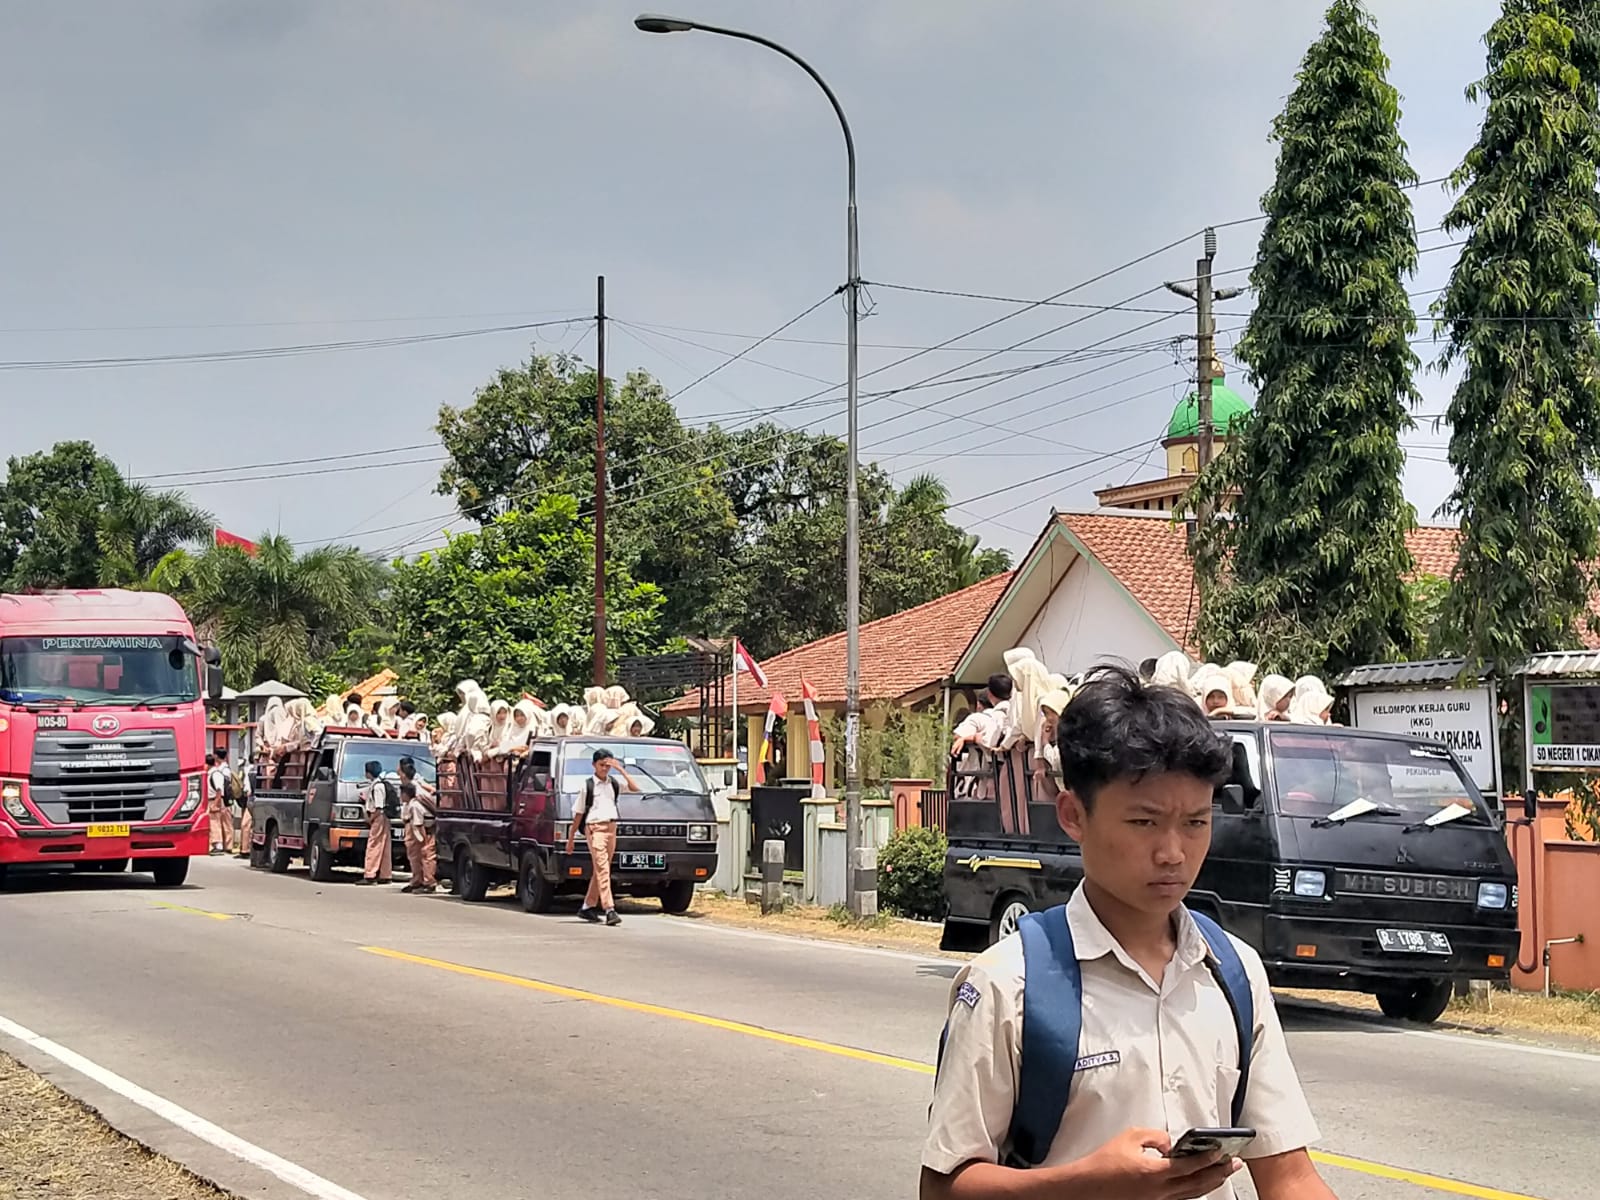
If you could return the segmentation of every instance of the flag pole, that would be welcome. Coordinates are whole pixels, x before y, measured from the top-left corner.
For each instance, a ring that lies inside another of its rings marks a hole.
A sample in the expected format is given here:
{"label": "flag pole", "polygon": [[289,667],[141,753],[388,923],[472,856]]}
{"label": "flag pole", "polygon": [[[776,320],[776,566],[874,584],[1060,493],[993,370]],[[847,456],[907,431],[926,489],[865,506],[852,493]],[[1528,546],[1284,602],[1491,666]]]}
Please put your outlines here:
{"label": "flag pole", "polygon": [[738,697],[738,679],[740,662],[739,651],[739,639],[735,636],[732,643],[732,655],[731,659],[732,677],[731,697],[732,701],[732,731],[731,735],[733,764],[735,769],[734,780],[736,794],[738,790],[739,777],[738,772],[739,720]]}

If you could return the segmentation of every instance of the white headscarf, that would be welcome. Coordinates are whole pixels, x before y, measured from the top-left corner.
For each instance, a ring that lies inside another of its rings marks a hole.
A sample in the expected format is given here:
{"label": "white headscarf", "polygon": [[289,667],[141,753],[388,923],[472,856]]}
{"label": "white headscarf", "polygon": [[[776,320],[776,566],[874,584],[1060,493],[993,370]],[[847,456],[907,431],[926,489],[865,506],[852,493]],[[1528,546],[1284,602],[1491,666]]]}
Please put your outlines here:
{"label": "white headscarf", "polygon": [[1241,712],[1255,711],[1257,704],[1257,697],[1253,684],[1258,669],[1256,664],[1237,660],[1228,664],[1224,669],[1231,683],[1231,703],[1233,708]]}
{"label": "white headscarf", "polygon": [[494,755],[501,755],[507,752],[503,744],[512,727],[510,702],[500,699],[496,699],[490,702],[491,725],[487,753]]}
{"label": "white headscarf", "polygon": [[257,724],[257,731],[259,744],[258,749],[269,749],[281,743],[287,731],[288,720],[282,698],[273,695],[268,701]]}
{"label": "white headscarf", "polygon": [[1159,657],[1151,681],[1151,685],[1174,687],[1188,691],[1188,681],[1194,665],[1187,654],[1180,650],[1173,650]]}
{"label": "white headscarf", "polygon": [[1278,710],[1280,705],[1287,699],[1292,699],[1295,684],[1291,680],[1281,674],[1269,674],[1264,678],[1259,692],[1258,707],[1258,715],[1261,720],[1282,719],[1284,714],[1280,712],[1278,718],[1269,718],[1269,714]]}
{"label": "white headscarf", "polygon": [[1323,725],[1329,723],[1325,715],[1333,703],[1333,698],[1328,692],[1322,680],[1315,675],[1306,675],[1296,681],[1293,699],[1289,709],[1289,718],[1291,722],[1310,725]]}
{"label": "white headscarf", "polygon": [[481,690],[469,692],[465,709],[461,715],[454,742],[456,752],[469,754],[475,761],[480,761],[490,749],[493,727],[488,698]]}
{"label": "white headscarf", "polygon": [[537,724],[537,708],[531,699],[523,698],[511,710],[512,715],[496,749],[497,754],[508,754],[527,746],[532,738],[538,733]]}
{"label": "white headscarf", "polygon": [[[1212,665],[1196,673],[1191,679],[1193,694],[1204,710],[1207,698],[1214,693],[1220,693],[1223,698],[1222,712],[1228,710],[1232,704],[1232,689],[1230,677],[1227,672]],[[1209,716],[1212,710],[1207,710]]]}
{"label": "white headscarf", "polygon": [[451,752],[454,735],[458,721],[458,714],[452,711],[447,711],[439,714],[431,743],[437,756],[442,757]]}
{"label": "white headscarf", "polygon": [[288,721],[283,741],[293,747],[308,747],[321,732],[322,727],[309,700],[302,697],[290,700],[283,708]]}
{"label": "white headscarf", "polygon": [[1009,709],[1011,729],[1002,739],[1001,747],[1008,747],[1022,740],[1036,742],[1038,738],[1038,716],[1040,700],[1050,688],[1047,669],[1030,648],[1016,647],[1004,653],[1003,658],[1007,672],[1013,680],[1013,690]]}

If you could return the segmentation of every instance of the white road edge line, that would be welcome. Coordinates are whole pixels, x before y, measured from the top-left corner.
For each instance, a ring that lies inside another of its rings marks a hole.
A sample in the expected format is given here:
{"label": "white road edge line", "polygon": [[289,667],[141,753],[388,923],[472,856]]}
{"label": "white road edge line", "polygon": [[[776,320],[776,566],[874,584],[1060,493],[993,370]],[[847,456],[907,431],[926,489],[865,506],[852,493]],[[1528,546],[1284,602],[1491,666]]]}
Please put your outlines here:
{"label": "white road edge line", "polygon": [[757,940],[794,946],[849,953],[923,964],[942,964],[965,965],[965,960],[945,957],[939,954],[919,954],[879,947],[857,945],[801,935],[774,933],[718,925],[708,922],[690,922],[673,919],[671,923],[660,927],[697,934],[706,933]]}
{"label": "white road edge line", "polygon": [[1437,1040],[1500,1051],[1515,1052],[1590,1063],[1600,1066],[1600,1054],[1541,1046],[1524,1043],[1502,1042],[1465,1035],[1419,1030],[1400,1030],[1409,1036]]}
{"label": "white road edge line", "polygon": [[318,1200],[365,1200],[361,1196],[269,1151],[257,1146],[95,1063],[71,1050],[0,1015],[0,1032],[5,1034],[51,1057],[65,1066],[212,1146],[265,1171]]}

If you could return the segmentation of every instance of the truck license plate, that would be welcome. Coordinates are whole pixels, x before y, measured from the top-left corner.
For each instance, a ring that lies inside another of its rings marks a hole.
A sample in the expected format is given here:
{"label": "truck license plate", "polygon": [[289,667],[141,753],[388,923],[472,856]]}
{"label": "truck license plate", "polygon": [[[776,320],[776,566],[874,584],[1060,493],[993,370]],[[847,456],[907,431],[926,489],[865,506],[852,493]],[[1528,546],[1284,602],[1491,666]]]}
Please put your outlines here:
{"label": "truck license plate", "polygon": [[626,852],[617,854],[617,862],[620,869],[634,869],[657,870],[665,869],[666,864],[664,854],[656,854],[636,852]]}
{"label": "truck license plate", "polygon": [[126,824],[95,824],[87,826],[87,836],[91,838],[125,838],[130,836],[130,826]]}
{"label": "truck license plate", "polygon": [[1434,931],[1399,929],[1377,929],[1377,934],[1380,947],[1384,952],[1405,953],[1418,953],[1447,956],[1453,952],[1446,934]]}

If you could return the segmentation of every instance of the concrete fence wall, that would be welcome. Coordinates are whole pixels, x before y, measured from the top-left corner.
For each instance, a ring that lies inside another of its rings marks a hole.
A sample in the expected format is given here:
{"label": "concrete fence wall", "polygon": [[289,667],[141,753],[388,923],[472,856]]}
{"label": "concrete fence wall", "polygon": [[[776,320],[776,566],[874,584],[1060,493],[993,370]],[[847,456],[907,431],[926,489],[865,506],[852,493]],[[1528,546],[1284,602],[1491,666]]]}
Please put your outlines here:
{"label": "concrete fence wall", "polygon": [[[845,825],[837,819],[839,804],[835,799],[809,800],[802,801],[804,864],[800,896],[803,903],[829,907],[846,899]],[[704,886],[732,895],[744,894],[748,874],[759,862],[759,848],[751,849],[752,819],[749,798],[730,797],[728,819],[717,822],[718,868]],[[867,845],[880,850],[896,830],[896,805],[892,799],[862,801]]]}

